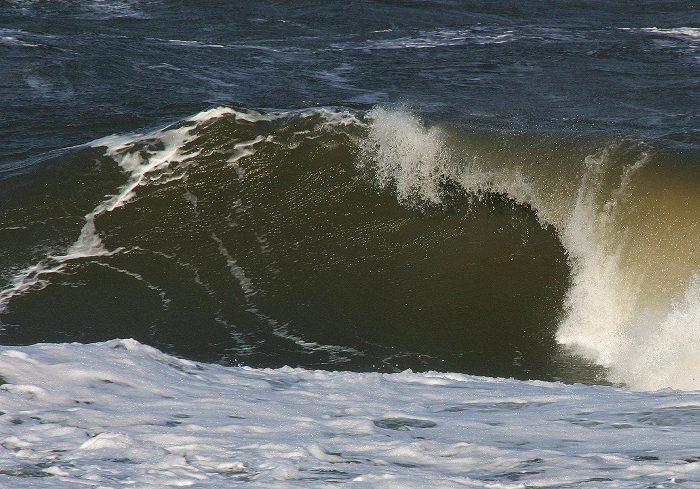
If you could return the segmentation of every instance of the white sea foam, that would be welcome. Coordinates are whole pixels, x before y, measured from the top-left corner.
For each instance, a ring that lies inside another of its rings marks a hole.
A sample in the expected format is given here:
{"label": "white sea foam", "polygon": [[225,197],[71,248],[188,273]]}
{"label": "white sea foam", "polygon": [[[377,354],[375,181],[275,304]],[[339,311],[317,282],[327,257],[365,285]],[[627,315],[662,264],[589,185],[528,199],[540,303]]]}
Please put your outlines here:
{"label": "white sea foam", "polygon": [[661,386],[673,386],[680,389],[697,389],[700,384],[700,357],[697,350],[700,343],[700,278],[696,275],[691,281],[683,297],[669,306],[662,314],[651,314],[634,318],[634,322],[630,325],[629,338],[620,345],[618,355],[620,359],[614,366],[612,375],[627,380],[636,387],[644,389],[655,389]]}
{"label": "white sea foam", "polygon": [[666,28],[648,27],[650,28],[621,28],[621,30],[632,32],[640,32],[654,37],[663,48],[674,48],[696,52],[700,47],[700,28],[690,27]]}
{"label": "white sea foam", "polygon": [[[390,38],[371,39],[359,42],[351,42],[333,43],[329,48],[340,50],[385,50],[408,49],[429,49],[445,47],[477,45],[475,46],[504,44],[524,40],[528,40],[548,43],[577,40],[583,38],[581,33],[560,28],[531,26],[521,27],[515,30],[489,27],[481,25],[474,25],[456,29],[437,29],[400,37]],[[373,34],[382,34],[392,32],[392,30],[373,31]]]}
{"label": "white sea foam", "polygon": [[186,40],[172,39],[168,39],[167,42],[183,46],[199,47],[214,48],[225,48],[225,46],[220,44],[212,44],[194,40]]}
{"label": "white sea foam", "polygon": [[[643,278],[646,272],[665,265],[647,262],[646,254],[640,252],[626,229],[620,229],[619,206],[635,174],[647,164],[648,155],[643,155],[623,171],[619,185],[604,203],[595,203],[602,192],[598,179],[603,176],[610,157],[606,150],[597,155],[586,158],[587,167],[571,215],[559,232],[560,238],[572,258],[572,284],[566,300],[567,315],[560,325],[556,338],[563,344],[568,345],[600,364],[608,367],[611,380],[625,383],[633,388],[650,390],[666,387],[689,389],[700,389],[700,364],[697,347],[700,339],[700,300],[697,276],[680,286],[687,286],[682,296],[652,303]],[[662,288],[676,287],[672,282]],[[644,263],[635,262],[641,258]],[[635,257],[631,263],[629,256]]]}
{"label": "white sea foam", "polygon": [[700,28],[683,27],[677,28],[658,28],[655,27],[651,28],[643,28],[638,30],[645,32],[664,35],[668,36],[677,37],[696,39],[700,40]]}
{"label": "white sea foam", "polygon": [[[376,109],[369,114],[372,123],[360,163],[362,168],[371,168],[380,187],[394,186],[399,202],[441,202],[440,182],[449,179],[459,183],[464,189],[477,195],[492,191],[506,195],[515,201],[532,207],[543,224],[554,226],[570,258],[573,282],[566,296],[565,314],[556,336],[558,341],[609,369],[611,379],[637,389],[667,388],[700,389],[700,363],[697,346],[700,342],[700,301],[698,279],[692,279],[684,295],[652,304],[643,279],[647,269],[664,268],[663,264],[638,263],[639,253],[620,214],[619,205],[629,198],[630,187],[637,174],[647,165],[648,155],[644,154],[620,171],[611,155],[612,148],[607,148],[586,158],[582,165],[578,191],[571,194],[559,189],[552,168],[540,173],[546,181],[537,181],[538,161],[524,169],[519,164],[488,161],[477,155],[465,160],[463,154],[448,147],[439,129],[425,127],[413,116],[405,112]],[[609,176],[619,170],[618,184],[610,189]],[[630,262],[630,257],[637,257],[637,262]],[[577,178],[567,174],[563,178]]]}
{"label": "white sea foam", "polygon": [[456,374],[406,372],[393,374],[312,371],[286,368],[276,370],[223,367],[176,359],[133,340],[115,340],[98,344],[41,345],[0,348],[0,373],[7,383],[0,387],[0,486],[13,488],[132,487],[227,487],[240,482],[252,487],[324,487],[331,484],[368,488],[471,487],[475,488],[580,487],[696,487],[700,482],[700,456],[696,444],[700,430],[700,393],[635,393],[615,388],[482,378]]}
{"label": "white sea foam", "polygon": [[[637,175],[647,164],[646,154],[622,169],[617,187],[602,189],[614,160],[607,149],[586,158],[582,165],[578,191],[568,193],[537,180],[531,169],[514,164],[496,164],[477,154],[466,157],[449,146],[440,128],[426,128],[419,119],[405,111],[378,109],[369,114],[368,134],[361,148],[360,166],[371,171],[380,187],[392,186],[401,202],[412,204],[423,202],[440,203],[443,181],[452,180],[477,196],[489,191],[507,195],[517,202],[531,206],[542,223],[554,226],[571,260],[572,284],[566,298],[565,315],[556,334],[558,340],[609,369],[612,379],[638,389],[654,389],[663,387],[700,388],[700,362],[695,359],[700,311],[697,279],[691,279],[684,294],[678,294],[661,303],[649,304],[642,283],[629,272],[630,264],[624,260],[636,252],[618,218],[618,206],[626,197]],[[113,136],[94,141],[92,145],[106,148],[127,176],[126,182],[85,216],[85,223],[77,239],[65,252],[51,255],[15,274],[6,288],[0,292],[0,312],[12,297],[45,287],[53,275],[62,273],[71,260],[118,254],[122,249],[107,250],[96,227],[96,217],[132,202],[140,186],[183,178],[188,162],[198,151],[186,148],[194,136],[193,129],[215,118],[230,116],[247,123],[264,123],[291,116],[287,112],[272,113],[216,108],[198,114],[172,128],[144,135]],[[312,343],[291,334],[285,325],[259,311],[254,302],[255,286],[220,239],[213,235],[228,268],[240,284],[250,311],[268,324],[274,333],[312,350],[325,349],[337,355],[340,362],[345,351],[342,347]],[[294,113],[300,117],[321,116],[315,130],[325,130],[357,124],[359,120],[351,113],[322,108]],[[239,178],[246,176],[238,161],[253,154],[257,145],[271,140],[257,135],[249,141],[239,141],[228,164],[236,168]],[[196,196],[190,195],[189,199],[196,208]],[[542,172],[549,179],[551,171]]]}
{"label": "white sea foam", "polygon": [[245,176],[245,172],[238,162],[241,159],[252,155],[256,153],[254,146],[262,142],[269,142],[273,140],[271,136],[266,137],[258,136],[252,140],[240,142],[235,144],[227,161],[227,165],[234,169],[239,179],[243,179]]}
{"label": "white sea foam", "polygon": [[22,40],[15,36],[0,36],[0,44],[13,47],[16,46],[21,47],[25,47],[36,48],[43,46],[40,44],[32,43]]}
{"label": "white sea foam", "polygon": [[336,127],[344,127],[352,125],[359,125],[361,123],[357,116],[351,112],[324,107],[320,107],[296,112],[299,117],[305,117],[320,116],[321,122],[313,129],[316,131],[321,131]]}
{"label": "white sea foam", "polygon": [[[107,250],[96,228],[96,218],[103,214],[108,213],[129,203],[136,196],[136,190],[152,180],[162,182],[180,178],[184,175],[182,163],[197,155],[197,151],[187,152],[184,148],[193,137],[193,129],[211,120],[233,113],[232,109],[220,107],[205,111],[193,116],[182,125],[173,129],[159,130],[146,135],[136,134],[108,136],[89,143],[92,147],[104,147],[107,154],[115,160],[127,176],[127,180],[113,195],[109,196],[84,217],[85,222],[76,240],[65,252],[49,255],[15,274],[10,280],[9,285],[0,291],[0,312],[6,309],[8,303],[13,297],[47,286],[51,276],[63,272],[68,263],[75,260],[110,255],[119,253],[121,249]],[[160,149],[143,152],[139,149],[130,151],[137,142],[150,140],[160,143]]]}
{"label": "white sea foam", "polygon": [[43,40],[50,38],[52,36],[40,35],[26,32],[18,29],[0,28],[0,45],[3,45],[11,47],[22,47],[35,48],[46,47],[46,45],[35,41],[40,38]]}
{"label": "white sea foam", "polygon": [[491,30],[479,27],[468,27],[456,30],[444,29],[423,32],[415,36],[407,36],[398,38],[370,40],[359,43],[348,42],[344,43],[336,43],[331,45],[332,49],[388,50],[399,49],[425,49],[473,44],[479,45],[488,44],[498,44],[510,42],[517,38],[514,32],[510,30]]}

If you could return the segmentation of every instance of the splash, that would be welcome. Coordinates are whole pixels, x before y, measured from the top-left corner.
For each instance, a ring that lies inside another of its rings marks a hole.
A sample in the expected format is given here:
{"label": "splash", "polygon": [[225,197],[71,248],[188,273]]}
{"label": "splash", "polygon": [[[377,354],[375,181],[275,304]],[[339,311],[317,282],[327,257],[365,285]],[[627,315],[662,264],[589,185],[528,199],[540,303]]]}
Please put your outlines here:
{"label": "splash", "polygon": [[382,109],[375,109],[370,115],[376,121],[370,127],[368,136],[362,146],[362,154],[359,166],[364,169],[371,168],[379,187],[385,188],[392,184],[400,201],[405,203],[425,201],[435,203],[441,202],[441,183],[451,175],[446,165],[446,148],[442,145],[439,129],[424,129],[419,120],[411,114],[401,111],[386,111]]}
{"label": "splash", "polygon": [[400,202],[420,200],[433,204],[441,202],[441,182],[451,180],[478,197],[493,193],[505,195],[517,203],[531,207],[543,225],[554,227],[569,257],[573,281],[562,308],[563,314],[556,336],[559,343],[607,368],[611,380],[638,389],[678,388],[700,389],[700,365],[697,348],[700,338],[700,287],[697,273],[700,248],[695,230],[697,219],[688,209],[698,199],[697,192],[679,187],[677,191],[665,192],[663,199],[654,197],[664,189],[653,182],[665,168],[655,163],[649,152],[615,142],[583,158],[575,168],[564,168],[556,159],[498,157],[501,152],[474,150],[463,136],[456,137],[437,128],[428,128],[415,117],[402,111],[375,109],[369,114],[371,125],[360,166],[374,170],[376,182],[382,188],[393,187]]}
{"label": "splash", "polygon": [[[307,163],[307,155],[322,149],[342,148],[341,159],[314,163],[313,176],[333,165],[345,165],[352,182],[359,181],[351,161],[380,188],[393,190],[399,203],[412,208],[442,206],[455,189],[487,204],[495,193],[533,211],[542,226],[554,229],[568,256],[571,273],[570,287],[560,306],[561,316],[555,337],[560,344],[608,369],[610,380],[641,389],[668,387],[698,389],[700,366],[695,360],[700,310],[698,219],[700,177],[689,171],[674,172],[673,165],[647,146],[620,141],[585,146],[559,138],[548,147],[536,137],[477,134],[449,127],[427,127],[419,118],[404,110],[375,109],[365,115],[327,109],[266,113],[215,107],[154,133],[114,136],[92,142],[121,168],[123,182],[83,216],[83,226],[72,244],[17,272],[0,295],[0,313],[13,297],[47,287],[56,276],[72,273],[71,262],[115,255],[116,262],[127,256],[132,248],[112,234],[99,218],[140,200],[148,208],[148,193],[139,190],[151,186],[173,192],[190,204],[194,223],[206,223],[208,219],[224,219],[225,225],[202,236],[222,262],[218,264],[231,278],[245,312],[280,338],[291,341],[308,353],[324,349],[344,357],[350,346],[336,346],[334,337],[315,344],[297,332],[283,312],[270,315],[262,311],[271,286],[266,274],[277,274],[279,263],[269,257],[256,263],[256,253],[270,254],[267,232],[252,232],[253,248],[249,257],[238,248],[240,230],[230,216],[207,212],[206,200],[227,190],[222,211],[246,213],[238,191],[246,193],[247,205],[257,203],[260,215],[252,213],[245,218],[261,226],[267,213],[280,212],[267,225],[278,230],[287,209],[268,208],[260,192],[283,191],[285,186],[274,187],[275,171]],[[326,181],[306,180],[302,194],[287,197],[303,199],[330,184],[335,194],[348,186],[348,179],[321,175]],[[531,312],[534,331],[557,311],[557,295],[542,309],[521,298],[517,305]],[[210,171],[221,181],[210,197],[191,182]],[[116,263],[112,267],[140,280],[169,305],[169,295],[138,273]],[[327,231],[332,241],[357,231],[357,221]],[[362,205],[368,198],[365,185],[354,186],[349,205]],[[504,265],[496,272],[485,264],[484,273],[513,276]],[[346,248],[329,248],[339,256],[324,259],[347,260]],[[317,207],[302,208],[312,217],[325,208],[326,199]],[[280,248],[282,261],[297,243],[291,241]],[[502,298],[507,292],[495,287],[491,297]],[[563,275],[558,273],[538,275],[554,281]],[[532,284],[546,295],[548,284]],[[360,261],[368,254],[365,246],[356,255]],[[193,281],[210,292],[195,272]],[[256,268],[270,259],[264,275]],[[225,320],[214,310],[217,323]],[[303,212],[293,205],[288,212]],[[540,266],[523,262],[520,266]]]}

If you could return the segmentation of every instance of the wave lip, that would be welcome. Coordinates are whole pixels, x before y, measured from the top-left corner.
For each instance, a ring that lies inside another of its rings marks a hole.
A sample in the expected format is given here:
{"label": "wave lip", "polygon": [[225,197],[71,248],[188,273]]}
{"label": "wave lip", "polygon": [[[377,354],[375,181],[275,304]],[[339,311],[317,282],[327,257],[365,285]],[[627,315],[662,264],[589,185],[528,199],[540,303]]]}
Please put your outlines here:
{"label": "wave lip", "polygon": [[[564,314],[556,335],[559,342],[609,369],[611,379],[638,389],[656,389],[666,387],[700,389],[700,362],[696,362],[700,306],[697,291],[697,274],[700,269],[700,244],[694,231],[699,220],[692,211],[700,201],[700,197],[691,184],[678,185],[674,173],[663,176],[666,185],[676,185],[671,192],[658,185],[659,175],[676,171],[670,161],[661,166],[647,150],[614,143],[582,159],[564,163],[524,151],[526,158],[501,157],[502,148],[478,147],[434,128],[428,129],[406,113],[376,109],[369,114],[373,125],[369,135],[376,145],[374,171],[381,186],[393,185],[400,201],[411,195],[429,202],[440,202],[439,182],[454,181],[477,198],[494,193],[504,195],[517,203],[531,207],[543,225],[553,227],[568,254],[572,275],[572,283],[563,306]],[[689,173],[685,177],[698,181],[697,174]]]}

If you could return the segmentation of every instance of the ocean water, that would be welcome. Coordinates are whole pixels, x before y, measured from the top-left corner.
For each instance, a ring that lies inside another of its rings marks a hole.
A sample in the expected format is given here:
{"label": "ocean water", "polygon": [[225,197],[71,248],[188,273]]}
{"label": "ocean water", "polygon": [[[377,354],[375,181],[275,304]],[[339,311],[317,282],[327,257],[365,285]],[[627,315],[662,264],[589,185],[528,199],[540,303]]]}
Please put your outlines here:
{"label": "ocean water", "polygon": [[698,487],[700,476],[697,448],[700,370],[700,10],[693,2],[397,2],[223,2],[57,1],[48,3],[16,0],[0,3],[0,372],[0,483],[8,487],[162,487],[176,485],[223,488],[237,483],[307,487],[350,483],[363,487],[423,487],[441,480],[444,487]]}

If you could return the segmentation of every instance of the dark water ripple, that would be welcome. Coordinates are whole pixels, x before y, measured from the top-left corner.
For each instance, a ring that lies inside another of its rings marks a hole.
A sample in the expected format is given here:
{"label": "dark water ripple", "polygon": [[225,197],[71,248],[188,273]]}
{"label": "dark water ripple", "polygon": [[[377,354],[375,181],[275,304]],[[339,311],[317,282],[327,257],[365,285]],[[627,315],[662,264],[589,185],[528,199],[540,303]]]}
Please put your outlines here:
{"label": "dark water ripple", "polygon": [[2,146],[0,165],[13,165],[51,149],[83,143],[106,134],[133,130],[186,116],[212,104],[234,103],[246,106],[283,108],[335,104],[407,103],[417,110],[464,123],[513,129],[533,126],[558,131],[612,131],[666,139],[683,144],[697,144],[700,66],[697,37],[700,15],[688,2],[638,2],[632,10],[615,2],[599,1],[588,4],[559,3],[545,7],[539,2],[345,2],[289,4],[241,2],[229,6],[210,1],[193,6],[185,2],[61,2],[41,3],[15,1],[0,8],[0,77]]}

